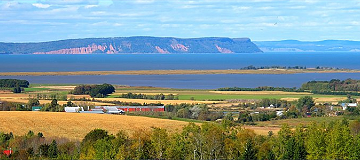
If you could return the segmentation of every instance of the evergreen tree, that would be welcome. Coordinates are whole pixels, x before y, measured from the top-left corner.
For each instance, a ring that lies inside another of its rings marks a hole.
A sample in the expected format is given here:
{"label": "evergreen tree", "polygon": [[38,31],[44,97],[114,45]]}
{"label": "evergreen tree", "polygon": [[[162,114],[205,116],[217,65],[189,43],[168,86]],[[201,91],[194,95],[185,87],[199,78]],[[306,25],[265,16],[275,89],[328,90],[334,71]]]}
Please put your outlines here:
{"label": "evergreen tree", "polygon": [[248,139],[245,145],[244,153],[243,154],[242,159],[249,160],[253,160],[257,159],[256,155],[257,151],[251,139]]}
{"label": "evergreen tree", "polygon": [[56,141],[54,140],[53,140],[48,149],[48,157],[51,158],[57,158],[58,154],[58,150]]}

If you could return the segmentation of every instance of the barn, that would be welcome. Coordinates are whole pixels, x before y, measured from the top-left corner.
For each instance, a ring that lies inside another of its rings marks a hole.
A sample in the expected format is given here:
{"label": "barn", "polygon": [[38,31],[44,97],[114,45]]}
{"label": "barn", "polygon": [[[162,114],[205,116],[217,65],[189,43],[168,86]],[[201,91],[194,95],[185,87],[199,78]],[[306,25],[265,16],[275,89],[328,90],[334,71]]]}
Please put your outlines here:
{"label": "barn", "polygon": [[165,107],[163,106],[96,106],[95,109],[102,109],[111,107],[112,108],[116,107],[119,110],[121,110],[125,112],[133,112],[137,111],[152,112],[163,112],[165,111]]}
{"label": "barn", "polygon": [[165,107],[163,106],[117,106],[118,109],[121,109],[125,111],[126,112],[133,112],[137,111],[150,112],[163,112],[165,111]]}

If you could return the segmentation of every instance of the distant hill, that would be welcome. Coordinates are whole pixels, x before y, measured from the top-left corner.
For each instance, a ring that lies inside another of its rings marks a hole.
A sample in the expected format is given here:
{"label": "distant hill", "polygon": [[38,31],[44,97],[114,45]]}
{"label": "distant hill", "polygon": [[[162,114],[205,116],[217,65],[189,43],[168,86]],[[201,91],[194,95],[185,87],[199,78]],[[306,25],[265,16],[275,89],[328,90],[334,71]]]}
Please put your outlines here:
{"label": "distant hill", "polygon": [[172,53],[249,53],[262,52],[249,38],[237,38],[233,39],[229,38],[195,38],[189,39],[173,38],[169,37],[165,38],[155,37],[118,37],[116,38],[99,38],[77,39],[64,40],[47,42],[33,43],[0,43],[0,54],[103,54],[126,53],[165,53],[163,54]]}
{"label": "distant hill", "polygon": [[335,40],[316,41],[312,42],[308,41],[286,40],[282,41],[260,41],[254,42],[262,51],[267,52],[320,52],[333,51],[352,52],[360,52],[360,41]]}

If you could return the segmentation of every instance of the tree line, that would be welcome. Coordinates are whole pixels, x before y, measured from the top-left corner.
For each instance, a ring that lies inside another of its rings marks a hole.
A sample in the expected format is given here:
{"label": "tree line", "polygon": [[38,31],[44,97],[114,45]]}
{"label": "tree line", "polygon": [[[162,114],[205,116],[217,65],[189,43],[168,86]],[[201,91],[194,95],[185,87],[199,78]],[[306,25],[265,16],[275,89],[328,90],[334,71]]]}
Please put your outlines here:
{"label": "tree line", "polygon": [[110,84],[105,84],[107,83],[100,85],[82,85],[75,87],[73,91],[71,93],[75,95],[90,95],[91,97],[102,98],[106,97],[107,95],[112,93],[115,92],[115,88]]}
{"label": "tree line", "polygon": [[[267,69],[307,69],[307,67],[305,66],[287,66],[289,67],[283,66],[265,66],[257,67],[252,65],[248,65],[250,66],[247,66],[239,69],[242,70],[252,70]],[[321,67],[317,68],[317,69],[321,69],[319,68]],[[324,68],[328,68],[330,67],[326,67]]]}
{"label": "tree line", "polygon": [[360,90],[360,80],[347,79],[342,81],[338,79],[333,79],[329,81],[310,81],[306,83],[302,84],[303,85],[299,88],[293,87],[294,88],[277,87],[273,87],[267,86],[252,88],[231,87],[221,88],[217,89],[217,91],[274,91],[295,92],[309,92],[314,94],[333,95],[345,95],[360,96],[360,93],[358,93]]}
{"label": "tree line", "polygon": [[263,86],[261,86],[263,87],[251,88],[244,88],[236,87],[232,87],[220,88],[216,90],[219,91],[277,91],[294,92],[301,92],[305,90],[296,89],[298,88],[294,87],[292,88],[278,87]]}
{"label": "tree line", "polygon": [[132,92],[128,93],[125,93],[118,97],[120,98],[137,99],[142,99],[159,100],[178,100],[178,96],[176,96],[172,94],[165,95],[161,93],[162,94],[151,95],[143,94],[139,93],[141,94],[131,93]]}
{"label": "tree line", "polygon": [[25,80],[11,79],[0,79],[0,88],[11,88],[15,87],[19,86],[17,87],[22,87],[27,88],[29,86],[29,82]]}
{"label": "tree line", "polygon": [[24,89],[22,88],[28,88],[29,84],[29,82],[25,80],[11,79],[0,79],[0,89],[2,88],[9,89],[14,93],[21,93]]}
{"label": "tree line", "polygon": [[280,131],[276,134],[270,131],[267,135],[257,135],[251,130],[243,128],[239,126],[235,126],[230,122],[224,120],[221,124],[215,123],[204,123],[200,125],[190,123],[177,132],[169,132],[165,129],[155,127],[150,130],[139,129],[130,135],[125,131],[120,131],[114,135],[102,129],[95,129],[91,131],[85,136],[81,142],[72,142],[64,138],[50,139],[45,138],[42,133],[35,134],[31,131],[27,134],[23,136],[15,136],[11,133],[6,133],[0,132],[0,151],[7,149],[12,148],[13,154],[8,157],[0,154],[0,159],[38,159],[43,158],[48,159],[266,159],[270,160],[281,159],[360,159],[360,133],[359,135],[360,120],[350,122],[346,119],[327,123],[311,123],[307,127],[297,126],[294,130],[288,125],[283,125]]}
{"label": "tree line", "polygon": [[339,91],[340,92],[351,91],[356,92],[360,91],[360,80],[347,79],[342,81],[338,79],[333,79],[329,81],[310,81],[302,85],[301,89],[306,90],[308,90],[320,92],[326,92],[330,91],[335,93],[334,94]]}

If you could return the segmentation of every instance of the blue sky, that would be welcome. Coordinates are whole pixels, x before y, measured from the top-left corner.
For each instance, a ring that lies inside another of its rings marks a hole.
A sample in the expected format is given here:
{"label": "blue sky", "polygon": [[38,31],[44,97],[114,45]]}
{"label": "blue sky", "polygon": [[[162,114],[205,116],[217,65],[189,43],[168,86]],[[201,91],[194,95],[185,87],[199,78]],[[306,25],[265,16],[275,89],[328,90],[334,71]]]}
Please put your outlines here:
{"label": "blue sky", "polygon": [[0,42],[34,42],[76,38],[103,37],[151,36],[189,38],[194,37],[249,37],[254,41],[294,39],[311,41],[331,39],[360,40],[360,0],[355,0],[0,0]]}

